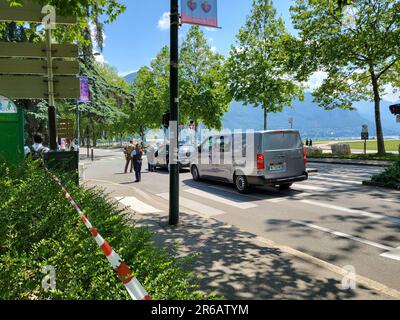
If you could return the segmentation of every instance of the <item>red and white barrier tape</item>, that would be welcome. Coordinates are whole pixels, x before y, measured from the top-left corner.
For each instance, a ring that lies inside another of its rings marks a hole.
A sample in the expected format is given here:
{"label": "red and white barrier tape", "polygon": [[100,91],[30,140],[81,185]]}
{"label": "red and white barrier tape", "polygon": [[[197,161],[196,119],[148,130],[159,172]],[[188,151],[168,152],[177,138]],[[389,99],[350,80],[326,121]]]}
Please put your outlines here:
{"label": "red and white barrier tape", "polygon": [[132,299],[137,300],[153,300],[133,274],[129,267],[121,258],[110,246],[101,236],[95,228],[91,224],[85,215],[83,211],[79,208],[77,204],[72,197],[61,183],[60,180],[47,169],[46,170],[59,185],[68,201],[77,212],[80,215],[81,219],[110,263],[127,290]]}

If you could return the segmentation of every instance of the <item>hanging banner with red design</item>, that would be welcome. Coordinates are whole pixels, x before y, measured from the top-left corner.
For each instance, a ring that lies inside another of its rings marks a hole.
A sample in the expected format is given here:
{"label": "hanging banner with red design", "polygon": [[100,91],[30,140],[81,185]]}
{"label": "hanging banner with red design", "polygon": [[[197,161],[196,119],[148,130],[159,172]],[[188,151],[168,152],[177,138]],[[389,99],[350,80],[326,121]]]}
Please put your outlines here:
{"label": "hanging banner with red design", "polygon": [[201,25],[206,26],[218,28],[217,4],[217,0],[182,0],[181,6],[182,10],[181,15],[182,23],[193,24]]}

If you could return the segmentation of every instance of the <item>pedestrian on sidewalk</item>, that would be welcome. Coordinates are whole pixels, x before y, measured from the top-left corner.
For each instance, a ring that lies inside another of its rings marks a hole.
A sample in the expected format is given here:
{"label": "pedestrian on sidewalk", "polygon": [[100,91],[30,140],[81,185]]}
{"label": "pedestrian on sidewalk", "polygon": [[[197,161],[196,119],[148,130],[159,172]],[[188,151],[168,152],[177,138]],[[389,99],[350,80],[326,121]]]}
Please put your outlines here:
{"label": "pedestrian on sidewalk", "polygon": [[124,173],[127,174],[128,168],[130,164],[130,173],[134,172],[133,171],[133,162],[131,154],[135,147],[133,143],[133,141],[130,141],[129,145],[125,147],[124,152],[126,159],[126,163]]}
{"label": "pedestrian on sidewalk", "polygon": [[135,174],[136,179],[135,182],[140,182],[141,180],[142,160],[143,155],[143,151],[140,144],[137,144],[135,148],[136,149],[132,151],[131,156],[133,160],[133,163]]}

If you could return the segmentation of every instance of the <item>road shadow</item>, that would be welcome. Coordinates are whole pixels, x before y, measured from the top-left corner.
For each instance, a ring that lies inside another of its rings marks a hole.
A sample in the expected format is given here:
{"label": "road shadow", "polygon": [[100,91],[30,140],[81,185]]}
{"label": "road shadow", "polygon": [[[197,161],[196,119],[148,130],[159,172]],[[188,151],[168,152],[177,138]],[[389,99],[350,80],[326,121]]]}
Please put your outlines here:
{"label": "road shadow", "polygon": [[191,266],[192,271],[201,277],[201,290],[207,293],[215,293],[229,299],[293,299],[297,300],[308,299],[332,299],[336,300],[360,298],[359,294],[360,290],[370,298],[375,298],[375,293],[365,288],[359,287],[357,291],[345,290],[341,289],[341,280],[339,276],[335,277],[330,273],[321,270],[315,271],[318,267],[306,263],[301,260],[282,252],[278,249],[269,247],[261,243],[257,243],[254,235],[226,225],[221,222],[192,215],[182,215],[181,224],[177,227],[172,228],[165,225],[168,217],[155,214],[149,214],[139,219],[140,225],[145,225],[155,232],[155,241],[158,246],[164,247],[170,247],[179,242],[179,252],[183,255],[199,254]]}

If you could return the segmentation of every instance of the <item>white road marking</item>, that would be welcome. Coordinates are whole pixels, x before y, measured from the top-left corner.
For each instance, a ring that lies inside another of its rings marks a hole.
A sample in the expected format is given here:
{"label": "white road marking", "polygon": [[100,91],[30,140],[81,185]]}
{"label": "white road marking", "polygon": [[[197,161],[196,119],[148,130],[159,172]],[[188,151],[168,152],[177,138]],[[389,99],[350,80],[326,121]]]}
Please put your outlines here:
{"label": "white road marking", "polygon": [[338,237],[346,238],[352,240],[371,246],[387,251],[391,251],[395,249],[394,248],[384,245],[371,241],[354,236],[344,233],[326,228],[312,224],[297,220],[291,220],[291,222],[317,230],[334,235]]}
{"label": "white road marking", "polygon": [[238,202],[224,198],[221,196],[214,195],[204,191],[190,188],[191,189],[185,189],[184,191],[191,194],[217,202],[244,210],[247,209],[258,207],[256,204],[248,202],[242,202],[238,201]]}
{"label": "white road marking", "polygon": [[392,259],[400,261],[400,246],[399,248],[389,251],[380,255],[381,256],[383,257]]}
{"label": "white road marking", "polygon": [[115,199],[124,205],[131,208],[135,211],[141,214],[156,213],[163,212],[141,201],[134,197],[115,197]]}
{"label": "white road marking", "polygon": [[299,200],[303,203],[309,204],[310,205],[317,206],[325,208],[348,213],[355,214],[367,217],[372,219],[379,220],[387,220],[392,222],[396,224],[400,224],[400,218],[392,217],[384,215],[372,213],[365,211],[347,208],[338,206],[310,200]]}
{"label": "white road marking", "polygon": [[308,191],[329,191],[332,189],[327,188],[319,187],[307,184],[296,184],[293,190],[298,189],[300,189]]}
{"label": "white road marking", "polygon": [[320,176],[313,176],[309,179],[311,180],[326,181],[328,181],[337,182],[345,184],[360,185],[362,185],[362,181],[358,181],[354,180],[350,181],[351,180],[345,180],[333,178],[324,177]]}
{"label": "white road marking", "polygon": [[[211,217],[219,215],[225,214],[225,212],[221,210],[208,206],[192,200],[182,197],[179,198],[180,205],[191,210],[198,212],[206,216]],[[169,200],[169,193],[162,193],[164,194],[160,194],[156,195],[166,200]]]}
{"label": "white road marking", "polygon": [[398,200],[388,199],[384,199],[382,198],[378,200],[388,202],[399,204],[400,204],[400,202]]}

